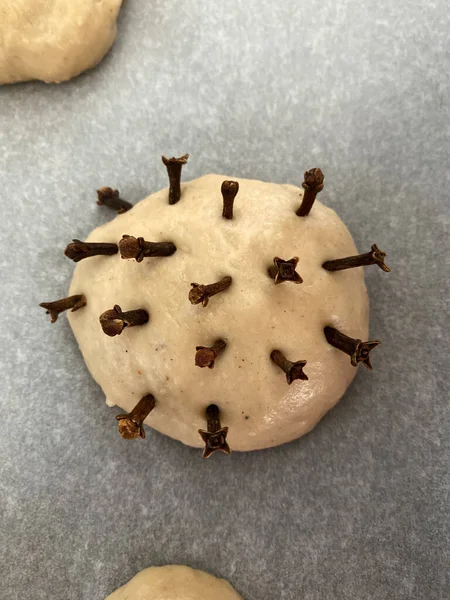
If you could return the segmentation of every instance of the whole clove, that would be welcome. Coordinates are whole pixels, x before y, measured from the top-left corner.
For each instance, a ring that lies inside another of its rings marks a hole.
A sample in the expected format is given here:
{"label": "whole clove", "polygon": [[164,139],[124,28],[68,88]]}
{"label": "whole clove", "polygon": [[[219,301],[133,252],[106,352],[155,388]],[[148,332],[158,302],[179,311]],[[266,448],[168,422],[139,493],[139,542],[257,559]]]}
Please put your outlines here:
{"label": "whole clove", "polygon": [[207,367],[211,369],[214,368],[216,358],[223,352],[226,347],[226,342],[220,339],[215,342],[212,347],[197,346],[196,349],[195,361],[195,365],[202,368]]}
{"label": "whole clove", "polygon": [[150,413],[155,408],[156,402],[154,397],[151,393],[141,398],[141,399],[132,410],[129,414],[120,414],[115,417],[118,422],[118,430],[121,436],[125,439],[137,439],[138,437],[145,438],[145,432],[143,426],[144,421]]}
{"label": "whole clove", "polygon": [[205,443],[205,447],[203,453],[203,458],[207,458],[216,451],[219,450],[228,455],[231,454],[231,450],[226,440],[229,427],[221,427],[219,409],[216,404],[211,404],[206,408],[207,431],[200,429],[199,433]]}
{"label": "whole clove", "polygon": [[232,284],[232,278],[229,276],[225,276],[220,280],[212,284],[205,285],[196,283],[191,283],[192,288],[189,293],[189,299],[191,303],[195,305],[200,303],[205,307],[207,306],[210,298],[215,295],[227,289]]}
{"label": "whole clove", "polygon": [[308,363],[305,360],[294,362],[289,361],[280,350],[273,350],[271,353],[271,359],[277,366],[281,368],[286,375],[287,384],[291,385],[293,381],[298,379],[303,380],[308,380],[308,376],[303,372],[303,368]]}
{"label": "whole clove", "polygon": [[101,326],[105,334],[111,337],[122,334],[123,329],[146,324],[149,320],[149,314],[145,309],[140,309],[123,312],[119,305],[115,305],[113,309],[110,309],[101,314],[99,318]]}
{"label": "whole clove", "polygon": [[176,252],[177,248],[172,242],[151,242],[147,241],[142,237],[137,238],[126,234],[125,233],[119,243],[119,248],[122,258],[127,259],[134,259],[138,262],[141,262],[144,258],[153,257],[165,257],[170,256]]}
{"label": "whole clove", "polygon": [[381,343],[379,340],[363,342],[362,340],[349,337],[333,327],[328,326],[323,329],[328,343],[350,356],[352,366],[356,367],[360,363],[370,370],[373,368],[370,359],[370,352]]}
{"label": "whole clove", "polygon": [[268,272],[269,276],[274,280],[275,284],[279,284],[286,281],[290,281],[299,284],[303,282],[303,280],[300,275],[296,272],[296,268],[299,261],[299,257],[293,257],[292,259],[286,260],[275,256],[273,265],[269,267]]}
{"label": "whole clove", "polygon": [[66,298],[51,302],[44,302],[39,304],[39,306],[45,309],[50,316],[52,323],[56,322],[59,315],[60,314],[65,311],[70,310],[74,312],[85,306],[86,306],[86,297],[83,295],[73,295]]}
{"label": "whole clove", "polygon": [[237,194],[239,190],[239,183],[235,181],[229,181],[227,180],[222,183],[221,191],[223,198],[223,209],[222,216],[227,219],[231,220],[233,217],[233,211],[234,201]]}
{"label": "whole clove", "polygon": [[386,256],[386,253],[378,249],[377,245],[373,244],[371,247],[371,251],[367,253],[324,262],[322,266],[325,269],[331,271],[338,271],[356,267],[365,266],[376,264],[385,272],[390,272],[391,269],[385,264],[384,260]]}
{"label": "whole clove", "polygon": [[118,245],[114,243],[88,243],[75,239],[65,248],[64,254],[69,258],[75,262],[78,262],[86,258],[102,255],[106,255],[110,256],[118,253]]}
{"label": "whole clove", "polygon": [[305,191],[303,197],[302,202],[296,213],[299,216],[304,217],[309,215],[315,200],[318,193],[323,190],[323,186],[324,176],[320,168],[314,168],[304,173],[304,179],[302,186]]}
{"label": "whole clove", "polygon": [[103,205],[115,210],[118,214],[122,214],[130,210],[133,206],[132,204],[126,201],[121,198],[118,190],[113,189],[109,187],[103,187],[97,190],[97,205]]}
{"label": "whole clove", "polygon": [[162,155],[162,161],[167,169],[169,180],[169,204],[172,205],[177,203],[181,197],[181,173],[183,165],[187,163],[190,154],[186,154],[178,158],[173,157],[169,159]]}

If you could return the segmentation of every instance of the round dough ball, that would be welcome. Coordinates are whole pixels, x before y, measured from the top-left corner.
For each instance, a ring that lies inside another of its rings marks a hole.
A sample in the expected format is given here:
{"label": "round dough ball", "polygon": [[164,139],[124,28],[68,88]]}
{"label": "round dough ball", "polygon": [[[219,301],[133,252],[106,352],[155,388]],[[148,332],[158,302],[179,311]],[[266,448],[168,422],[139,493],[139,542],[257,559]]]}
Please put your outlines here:
{"label": "round dough ball", "polygon": [[[124,233],[150,241],[172,241],[178,250],[170,257],[146,258],[141,263],[116,256],[96,256],[77,263],[69,294],[85,294],[88,306],[68,315],[88,368],[105,393],[108,404],[130,411],[144,394],[154,394],[156,406],[144,423],[195,448],[204,446],[198,430],[206,429],[205,410],[210,403],[219,406],[222,427],[230,427],[227,439],[232,450],[254,450],[285,443],[310,431],[326,412],[337,403],[357,372],[347,355],[328,344],[323,327],[330,325],[355,338],[367,339],[369,310],[363,267],[333,273],[322,269],[323,261],[358,254],[350,234],[335,212],[316,201],[308,218],[295,215],[303,192],[294,186],[240,179],[232,221],[222,218],[221,184],[228,176],[209,175],[182,185],[181,202],[169,206],[167,189],[154,194],[90,234],[88,242],[119,242]],[[98,316],[118,303],[123,310],[147,309],[151,319],[146,325],[125,329],[120,336],[109,337],[103,333]],[[211,298],[206,307],[189,303],[190,283],[210,284],[227,275],[233,277],[231,287]],[[297,271],[304,280],[300,285],[287,281],[276,286],[267,271],[276,256],[286,259],[299,256]],[[284,373],[269,359],[273,349],[279,349],[292,361],[306,360],[307,381],[296,380],[289,386]],[[195,346],[210,346],[220,337],[228,344],[212,369],[195,366]]]}
{"label": "round dough ball", "polygon": [[126,584],[111,594],[106,600],[243,600],[227,581],[215,577],[205,572],[180,565],[147,568],[139,573]]}
{"label": "round dough ball", "polygon": [[0,84],[37,79],[50,83],[58,83],[72,78],[84,71],[95,66],[101,61],[112,45],[116,36],[116,19],[123,0],[0,0]]}

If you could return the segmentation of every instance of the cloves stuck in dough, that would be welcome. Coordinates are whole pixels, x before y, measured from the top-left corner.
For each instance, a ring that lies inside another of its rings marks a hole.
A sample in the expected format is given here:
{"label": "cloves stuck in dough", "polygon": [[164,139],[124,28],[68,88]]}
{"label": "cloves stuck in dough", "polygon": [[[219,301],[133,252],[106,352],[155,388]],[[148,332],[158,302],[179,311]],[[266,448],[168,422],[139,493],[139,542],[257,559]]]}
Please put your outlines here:
{"label": "cloves stuck in dough", "polygon": [[137,439],[138,437],[145,438],[145,432],[143,426],[144,421],[150,413],[155,408],[156,400],[152,394],[148,394],[142,398],[129,414],[120,414],[115,417],[118,422],[118,429],[121,436],[125,439]]}
{"label": "cloves stuck in dough", "polygon": [[[310,431],[342,395],[357,373],[352,364],[371,366],[368,354],[378,341],[362,342],[368,339],[369,308],[363,269],[356,268],[346,274],[325,273],[325,267],[341,268],[346,257],[361,263],[381,257],[374,247],[369,257],[359,256],[352,237],[338,216],[320,202],[319,193],[323,186],[323,173],[318,169],[306,171],[301,216],[294,215],[302,193],[300,188],[239,178],[239,191],[227,175],[209,175],[179,185],[186,158],[165,160],[169,176],[169,189],[161,190],[105,224],[70,249],[76,264],[68,296],[85,295],[89,305],[75,314],[76,301],[66,314],[93,377],[100,382],[108,403],[120,406],[127,415],[118,421],[125,435],[140,437],[145,412],[128,411],[131,398],[139,399],[151,389],[158,402],[149,419],[153,428],[196,448],[204,447],[206,457],[214,451],[255,450],[285,443]],[[99,250],[98,243],[109,243],[115,256],[86,259]],[[326,323],[342,323],[334,332],[324,328]],[[342,360],[341,351],[351,358]]]}

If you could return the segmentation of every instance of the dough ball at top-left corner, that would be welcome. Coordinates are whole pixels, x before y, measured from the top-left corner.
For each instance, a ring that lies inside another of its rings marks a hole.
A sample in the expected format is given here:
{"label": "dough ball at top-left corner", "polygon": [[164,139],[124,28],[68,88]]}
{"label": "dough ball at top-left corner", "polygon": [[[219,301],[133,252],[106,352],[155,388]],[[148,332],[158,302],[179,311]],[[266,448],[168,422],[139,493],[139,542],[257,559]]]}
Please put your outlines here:
{"label": "dough ball at top-left corner", "polygon": [[0,0],[0,84],[4,84],[37,79],[49,83],[59,83],[70,79],[95,66],[101,61],[113,44],[116,36],[116,21],[123,0],[43,0]]}

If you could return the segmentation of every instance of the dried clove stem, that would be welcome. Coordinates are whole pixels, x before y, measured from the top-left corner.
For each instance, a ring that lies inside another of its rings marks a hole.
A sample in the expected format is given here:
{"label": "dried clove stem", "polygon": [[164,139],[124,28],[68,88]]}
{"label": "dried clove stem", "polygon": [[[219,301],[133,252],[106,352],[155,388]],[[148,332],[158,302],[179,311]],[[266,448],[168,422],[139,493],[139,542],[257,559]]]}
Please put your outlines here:
{"label": "dried clove stem", "polygon": [[66,298],[51,302],[44,302],[39,304],[39,306],[45,309],[50,316],[52,323],[56,322],[59,315],[60,314],[65,311],[71,309],[71,312],[74,312],[87,305],[86,298],[84,295],[73,295]]}
{"label": "dried clove stem", "polygon": [[219,409],[217,405],[211,404],[206,408],[207,431],[200,429],[199,433],[205,444],[203,455],[203,458],[207,458],[217,450],[220,450],[228,455],[231,454],[231,450],[226,440],[229,427],[221,427]]}
{"label": "dried clove stem", "polygon": [[308,216],[318,193],[323,190],[323,186],[324,176],[320,168],[315,168],[305,172],[302,186],[305,190],[301,205],[297,211],[296,214],[301,217]]}
{"label": "dried clove stem", "polygon": [[169,204],[171,205],[176,204],[180,200],[181,194],[181,188],[180,184],[181,178],[181,173],[183,165],[187,163],[190,154],[186,154],[178,158],[173,157],[169,159],[162,155],[162,161],[167,169],[169,180]]}
{"label": "dried clove stem", "polygon": [[110,309],[101,314],[99,318],[101,326],[105,334],[111,337],[122,334],[123,329],[146,324],[149,320],[149,314],[145,309],[140,309],[123,312],[119,305],[115,305],[113,309]]}
{"label": "dried clove stem", "polygon": [[296,271],[296,267],[300,258],[294,257],[288,261],[278,257],[274,257],[274,265],[270,266],[268,270],[269,276],[274,280],[275,284],[279,284],[285,281],[291,281],[298,284],[302,283],[304,281]]}
{"label": "dried clove stem", "polygon": [[350,356],[352,366],[356,367],[361,362],[364,366],[370,370],[373,368],[370,359],[370,352],[381,343],[379,340],[363,342],[359,339],[352,338],[344,334],[335,328],[327,326],[323,329],[328,343]]}
{"label": "dried clove stem", "polygon": [[223,198],[223,211],[222,216],[227,219],[233,219],[233,211],[234,201],[237,194],[239,190],[239,183],[235,181],[229,181],[227,180],[222,183],[221,191]]}
{"label": "dried clove stem", "polygon": [[219,339],[214,343],[212,347],[197,346],[196,349],[195,361],[195,365],[202,368],[207,367],[211,369],[215,367],[215,359],[223,352],[226,347],[226,341]]}
{"label": "dried clove stem", "polygon": [[97,205],[104,205],[114,210],[119,214],[123,214],[132,208],[134,206],[132,204],[126,201],[121,198],[118,190],[113,189],[109,187],[103,187],[97,190],[97,197],[98,195]]}
{"label": "dried clove stem", "polygon": [[88,243],[75,239],[65,248],[64,254],[75,262],[78,262],[86,258],[101,255],[115,255],[118,251],[118,245],[114,243]]}
{"label": "dried clove stem", "polygon": [[129,235],[124,234],[119,243],[119,249],[123,259],[134,259],[138,262],[142,262],[143,259],[149,257],[166,257],[172,255],[177,249],[175,245],[171,242],[148,242],[142,237],[137,238]]}
{"label": "dried clove stem", "polygon": [[123,439],[137,439],[138,437],[145,438],[145,432],[143,426],[144,421],[150,413],[155,408],[156,400],[152,394],[148,394],[142,398],[132,410],[129,414],[120,414],[115,417],[118,422],[118,430]]}
{"label": "dried clove stem", "polygon": [[189,299],[192,304],[198,304],[202,303],[203,307],[206,307],[211,297],[227,289],[232,284],[232,278],[229,276],[225,276],[219,281],[212,284],[205,285],[196,283],[191,283],[192,288],[189,293]]}
{"label": "dried clove stem", "polygon": [[283,370],[286,375],[287,382],[289,385],[295,380],[299,379],[304,380],[308,380],[308,377],[303,371],[304,366],[308,363],[304,360],[302,361],[292,362],[286,358],[282,352],[278,350],[273,350],[271,353],[271,360],[279,367]]}
{"label": "dried clove stem", "polygon": [[386,253],[378,249],[377,245],[373,244],[371,247],[371,251],[367,253],[324,262],[322,266],[325,269],[331,271],[338,271],[356,267],[365,266],[376,264],[385,272],[390,272],[390,268],[385,264],[384,259],[386,257]]}

